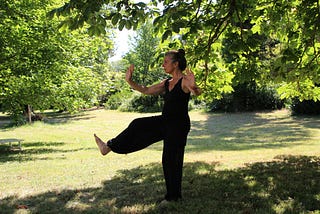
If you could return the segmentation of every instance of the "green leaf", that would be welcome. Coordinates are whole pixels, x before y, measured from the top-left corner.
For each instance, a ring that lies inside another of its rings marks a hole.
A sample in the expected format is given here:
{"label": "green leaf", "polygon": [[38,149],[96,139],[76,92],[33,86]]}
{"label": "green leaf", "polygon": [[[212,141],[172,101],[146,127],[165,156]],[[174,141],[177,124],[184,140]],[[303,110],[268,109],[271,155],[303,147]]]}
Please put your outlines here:
{"label": "green leaf", "polygon": [[97,35],[105,34],[106,32],[106,31],[104,26],[100,24],[101,25],[97,25],[97,27],[99,30],[99,34]]}
{"label": "green leaf", "polygon": [[122,17],[123,16],[119,13],[116,14],[112,17],[111,22],[113,25],[116,25]]}
{"label": "green leaf", "polygon": [[180,28],[179,23],[175,22],[177,23],[175,23],[172,25],[172,29],[175,33],[179,33],[180,32]]}
{"label": "green leaf", "polygon": [[94,36],[95,34],[95,30],[96,32],[95,26],[91,26],[88,28],[88,32],[89,36]]}
{"label": "green leaf", "polygon": [[129,30],[131,29],[132,25],[130,20],[127,20],[125,24],[126,29]]}
{"label": "green leaf", "polygon": [[167,39],[169,39],[167,38],[172,36],[172,31],[168,29],[169,30],[166,30],[162,36],[162,42],[166,40]]}
{"label": "green leaf", "polygon": [[120,20],[118,28],[121,32],[123,29],[126,24],[126,20],[122,19],[123,20]]}
{"label": "green leaf", "polygon": [[255,24],[252,28],[253,29],[251,29],[253,34],[257,33],[260,34],[261,33],[261,29],[260,25]]}
{"label": "green leaf", "polygon": [[161,23],[162,16],[159,16],[155,18],[153,22],[153,25],[157,25]]}
{"label": "green leaf", "polygon": [[147,5],[143,2],[140,2],[136,4],[138,6],[142,8],[146,6]]}

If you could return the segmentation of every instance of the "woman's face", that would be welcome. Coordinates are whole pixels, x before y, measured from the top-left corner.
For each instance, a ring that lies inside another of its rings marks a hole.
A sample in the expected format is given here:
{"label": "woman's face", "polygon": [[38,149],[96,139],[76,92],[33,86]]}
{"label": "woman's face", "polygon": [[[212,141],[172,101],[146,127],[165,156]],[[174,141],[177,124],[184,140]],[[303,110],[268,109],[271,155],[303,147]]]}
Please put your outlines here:
{"label": "woman's face", "polygon": [[163,67],[166,73],[171,74],[172,74],[174,70],[175,70],[177,66],[177,62],[172,62],[172,59],[170,55],[166,56],[165,55],[164,59],[162,67]]}

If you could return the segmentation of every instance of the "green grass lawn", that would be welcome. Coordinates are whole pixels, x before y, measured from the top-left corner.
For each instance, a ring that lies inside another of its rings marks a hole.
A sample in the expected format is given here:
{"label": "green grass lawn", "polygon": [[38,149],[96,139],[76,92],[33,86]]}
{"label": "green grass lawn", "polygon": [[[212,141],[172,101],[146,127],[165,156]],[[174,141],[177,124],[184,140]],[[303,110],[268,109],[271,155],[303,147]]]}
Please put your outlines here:
{"label": "green grass lawn", "polygon": [[47,113],[44,121],[18,127],[11,126],[7,116],[0,114],[0,139],[13,138],[23,139],[22,150],[12,149],[7,145],[0,145],[0,213],[206,213],[320,213],[320,117],[295,117],[285,110],[272,112],[225,114],[210,114],[198,112],[191,112],[192,127],[186,148],[183,184],[183,200],[178,203],[172,203],[165,207],[158,206],[158,201],[162,199],[165,192],[161,163],[162,143],[160,142],[142,151],[126,155],[122,155],[111,153],[104,157],[100,155],[94,141],[93,133],[106,140],[115,136],[134,118],[153,114],[124,113],[99,109],[84,112],[75,115]]}

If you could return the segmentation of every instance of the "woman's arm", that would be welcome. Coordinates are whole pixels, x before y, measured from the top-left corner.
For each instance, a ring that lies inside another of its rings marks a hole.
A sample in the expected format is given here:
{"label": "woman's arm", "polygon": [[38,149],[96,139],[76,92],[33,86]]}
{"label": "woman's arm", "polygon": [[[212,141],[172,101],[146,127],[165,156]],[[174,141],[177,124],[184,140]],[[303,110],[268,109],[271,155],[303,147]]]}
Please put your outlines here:
{"label": "woman's arm", "polygon": [[158,95],[164,92],[165,90],[165,89],[164,85],[165,81],[163,81],[160,83],[147,87],[148,86],[143,86],[138,84],[132,80],[132,75],[134,70],[134,66],[135,65],[131,64],[128,69],[126,73],[126,80],[128,83],[133,89],[138,91],[143,94],[150,95]]}
{"label": "woman's arm", "polygon": [[191,92],[193,95],[198,96],[202,93],[200,88],[197,86],[193,72],[187,68],[186,71],[186,76],[184,78],[184,82],[183,80],[182,86],[183,90],[188,93],[189,92]]}

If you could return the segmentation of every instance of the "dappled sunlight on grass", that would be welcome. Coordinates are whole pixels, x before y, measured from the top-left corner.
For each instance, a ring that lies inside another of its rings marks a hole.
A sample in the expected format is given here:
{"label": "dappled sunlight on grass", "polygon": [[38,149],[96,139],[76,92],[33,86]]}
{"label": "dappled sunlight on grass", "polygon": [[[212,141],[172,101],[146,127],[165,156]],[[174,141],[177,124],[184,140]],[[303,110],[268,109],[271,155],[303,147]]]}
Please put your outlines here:
{"label": "dappled sunlight on grass", "polygon": [[[189,145],[192,145],[190,152],[194,149],[197,151],[214,150],[221,150],[225,151],[232,150],[243,150],[287,147],[296,146],[306,141],[310,141],[314,140],[313,130],[306,129],[306,124],[310,124],[308,120],[291,117],[287,111],[284,111],[279,114],[269,113],[271,114],[251,113],[223,114],[207,114],[202,119],[192,121],[192,130],[189,139]],[[312,118],[313,124],[318,124],[313,120],[317,120],[320,124],[320,118]]]}
{"label": "dappled sunlight on grass", "polygon": [[53,113],[47,115],[44,122],[37,122],[18,127],[8,125],[8,117],[0,115],[0,130],[1,138],[16,138],[23,139],[22,150],[13,150],[7,145],[0,145],[0,212],[9,213],[22,212],[24,207],[28,213],[287,213],[305,213],[319,210],[320,195],[319,191],[320,155],[320,117],[293,117],[286,111],[265,112],[259,113],[211,114],[196,112],[190,112],[192,126],[186,147],[183,186],[184,201],[174,203],[163,209],[158,206],[158,201],[162,199],[165,192],[165,188],[161,164],[162,142],[157,143],[141,151],[126,155],[111,153],[106,156],[100,155],[93,138],[93,133],[97,133],[104,140],[112,138],[127,126],[132,119],[157,114],[126,113],[100,109],[73,115]]}
{"label": "dappled sunlight on grass", "polygon": [[8,213],[14,212],[18,205],[26,205],[28,210],[33,213],[83,213],[211,213],[303,213],[320,210],[320,184],[317,179],[320,175],[320,159],[316,157],[296,156],[283,156],[269,162],[257,163],[233,170],[216,170],[216,165],[202,162],[186,163],[184,171],[183,190],[184,199],[178,203],[173,203],[164,208],[159,206],[157,202],[165,192],[161,164],[155,163],[137,167],[129,170],[119,170],[117,174],[109,180],[104,181],[103,186],[94,188],[66,189],[51,191],[20,198],[15,196],[6,197],[0,203],[0,209]]}

